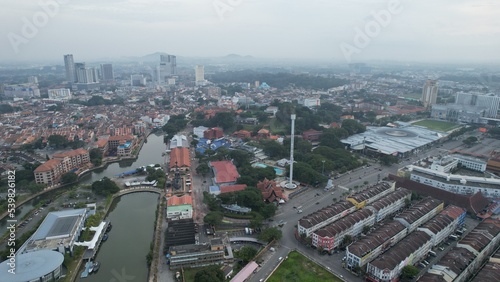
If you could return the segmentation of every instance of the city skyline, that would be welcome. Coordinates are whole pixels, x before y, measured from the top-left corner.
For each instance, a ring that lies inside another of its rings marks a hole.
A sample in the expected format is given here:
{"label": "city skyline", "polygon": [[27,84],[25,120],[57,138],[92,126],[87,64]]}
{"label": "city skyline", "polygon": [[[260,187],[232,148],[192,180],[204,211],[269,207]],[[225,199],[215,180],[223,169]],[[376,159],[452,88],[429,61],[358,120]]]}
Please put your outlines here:
{"label": "city skyline", "polygon": [[369,60],[410,61],[446,63],[499,63],[500,57],[496,51],[500,43],[500,19],[494,17],[500,10],[500,4],[487,0],[440,1],[441,3],[417,3],[403,0],[371,1],[366,0],[348,1],[264,1],[260,0],[236,1],[222,0],[204,1],[116,0],[103,2],[92,0],[84,3],[66,0],[49,0],[28,4],[7,0],[2,11],[3,24],[0,29],[3,36],[0,45],[3,51],[0,59],[7,62],[40,61],[60,61],[61,54],[76,54],[81,61],[111,60],[160,52],[188,57],[220,57],[230,54],[248,55],[257,58],[293,59],[338,61],[346,63]]}

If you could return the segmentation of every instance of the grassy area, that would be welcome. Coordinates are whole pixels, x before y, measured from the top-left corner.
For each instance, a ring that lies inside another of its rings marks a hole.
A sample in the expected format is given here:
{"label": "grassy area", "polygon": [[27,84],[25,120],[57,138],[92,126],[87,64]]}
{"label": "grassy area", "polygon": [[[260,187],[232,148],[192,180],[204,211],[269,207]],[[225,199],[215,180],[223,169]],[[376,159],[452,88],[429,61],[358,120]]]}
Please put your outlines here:
{"label": "grassy area", "polygon": [[338,278],[319,265],[313,262],[299,253],[297,252],[290,252],[287,259],[284,261],[267,281],[272,282],[307,282],[330,281],[336,282],[337,281],[343,281]]}
{"label": "grassy area", "polygon": [[[184,281],[187,282],[194,282],[194,278],[197,272],[206,269],[210,268],[208,267],[200,267],[198,268],[185,268],[184,271]],[[179,269],[178,271],[180,271]]]}
{"label": "grassy area", "polygon": [[285,132],[286,128],[285,124],[281,123],[277,118],[271,118],[269,124],[270,130],[272,134],[283,133]]}
{"label": "grassy area", "polygon": [[414,123],[412,124],[425,127],[431,130],[436,130],[446,132],[461,126],[458,124],[449,122],[433,120],[422,120]]}

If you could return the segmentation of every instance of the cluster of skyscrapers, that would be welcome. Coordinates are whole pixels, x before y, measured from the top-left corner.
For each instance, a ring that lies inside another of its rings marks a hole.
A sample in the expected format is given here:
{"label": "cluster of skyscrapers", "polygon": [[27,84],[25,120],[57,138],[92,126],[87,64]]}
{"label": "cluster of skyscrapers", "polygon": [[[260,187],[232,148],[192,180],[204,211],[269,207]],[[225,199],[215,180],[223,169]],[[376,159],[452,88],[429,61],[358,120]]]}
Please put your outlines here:
{"label": "cluster of skyscrapers", "polygon": [[64,55],[64,59],[66,75],[66,80],[72,85],[76,85],[78,89],[88,89],[98,85],[101,80],[106,81],[110,81],[114,79],[113,68],[111,64],[101,64],[100,69],[93,67],[87,67],[85,63],[75,63],[74,59],[72,54]]}

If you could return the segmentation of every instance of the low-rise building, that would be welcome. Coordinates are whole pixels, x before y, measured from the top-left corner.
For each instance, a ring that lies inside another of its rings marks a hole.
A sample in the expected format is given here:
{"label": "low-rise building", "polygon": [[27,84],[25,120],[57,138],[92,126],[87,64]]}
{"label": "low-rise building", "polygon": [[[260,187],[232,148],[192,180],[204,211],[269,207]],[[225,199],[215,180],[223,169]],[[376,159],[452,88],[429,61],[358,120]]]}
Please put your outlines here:
{"label": "low-rise building", "polygon": [[177,147],[172,149],[170,153],[169,168],[170,171],[174,171],[178,169],[181,171],[186,171],[190,169],[191,164],[190,160],[189,149],[185,147]]}
{"label": "low-rise building", "polygon": [[322,131],[318,131],[313,129],[311,129],[303,132],[302,135],[303,140],[306,140],[311,142],[315,142],[319,141],[321,136],[323,133]]}
{"label": "low-rise building", "polygon": [[465,209],[450,205],[423,225],[416,230],[422,231],[426,233],[432,237],[433,246],[436,246],[449,237],[459,226],[463,225],[466,213]]}
{"label": "low-rise building", "polygon": [[494,255],[489,258],[489,260],[478,273],[474,277],[471,282],[497,281],[500,281],[500,248]]}
{"label": "low-rise building", "polygon": [[350,202],[342,201],[328,206],[304,217],[299,220],[297,226],[299,234],[305,234],[308,238],[315,231],[355,211],[356,207]]}
{"label": "low-rise building", "polygon": [[369,204],[381,198],[395,190],[395,183],[381,182],[354,194],[346,198],[346,200],[352,203],[359,209],[364,207]]}
{"label": "low-rise building", "polygon": [[51,159],[39,166],[34,170],[35,182],[41,184],[53,185],[58,183],[62,175],[68,172],[75,171],[75,172],[79,169],[88,166],[90,162],[89,152],[87,150],[79,148],[81,149],[72,150],[67,152],[55,154],[53,155],[53,159]]}
{"label": "low-rise building", "polygon": [[439,213],[443,209],[444,203],[441,201],[428,197],[410,207],[409,209],[394,217],[394,220],[398,221],[408,228],[409,233]]}
{"label": "low-rise building", "polygon": [[359,235],[365,226],[373,226],[375,221],[375,215],[370,209],[361,209],[331,224],[312,233],[312,246],[331,252],[335,248],[341,245],[345,236],[348,235],[352,237]]}
{"label": "low-rise building", "polygon": [[192,244],[188,245],[170,246],[167,256],[168,262],[169,260],[170,269],[175,269],[189,267],[202,267],[212,265],[222,264],[224,261],[224,255],[225,251],[219,247],[214,248],[210,245],[200,245]]}
{"label": "low-rise building", "polygon": [[215,127],[216,128],[211,128],[204,131],[202,137],[208,139],[218,139],[223,137],[224,135],[223,131],[221,128]]}
{"label": "low-rise building", "polygon": [[257,185],[257,189],[259,189],[265,202],[272,203],[276,202],[279,203],[283,203],[287,199],[281,187],[280,188],[274,180],[269,180],[266,178],[263,180],[258,182]]}
{"label": "low-rise building", "polygon": [[346,248],[346,263],[348,268],[353,268],[357,266],[362,267],[367,263],[391,247],[407,235],[407,228],[398,221],[390,221],[373,231],[368,235],[353,243]]}
{"label": "low-rise building", "polygon": [[475,271],[480,268],[485,258],[493,253],[498,247],[500,243],[500,221],[493,219],[486,219],[478,225],[467,235],[461,240],[457,244],[451,251],[446,254],[421,277],[419,281],[427,282],[428,281],[454,281],[458,282],[469,281]]}
{"label": "low-rise building", "polygon": [[371,281],[384,282],[397,281],[401,273],[404,266],[408,265],[412,265],[426,256],[431,249],[432,245],[432,241],[430,236],[424,232],[420,231],[416,231],[411,233],[384,253],[372,261],[367,264],[367,279]]}
{"label": "low-rise building", "polygon": [[384,197],[370,204],[365,208],[371,209],[375,213],[376,217],[376,222],[379,222],[384,219],[388,216],[395,213],[403,208],[407,203],[411,201],[411,193],[408,189],[400,188],[396,191],[392,192],[388,194]]}
{"label": "low-rise building", "polygon": [[167,209],[166,207],[167,220],[175,220],[188,219],[192,218],[193,212],[192,197],[188,195],[185,195],[180,197],[174,196],[170,197],[167,201]]}
{"label": "low-rise building", "polygon": [[212,168],[214,175],[213,181],[214,185],[222,186],[227,185],[234,185],[240,176],[235,165],[230,161],[215,161],[209,162],[209,166]]}

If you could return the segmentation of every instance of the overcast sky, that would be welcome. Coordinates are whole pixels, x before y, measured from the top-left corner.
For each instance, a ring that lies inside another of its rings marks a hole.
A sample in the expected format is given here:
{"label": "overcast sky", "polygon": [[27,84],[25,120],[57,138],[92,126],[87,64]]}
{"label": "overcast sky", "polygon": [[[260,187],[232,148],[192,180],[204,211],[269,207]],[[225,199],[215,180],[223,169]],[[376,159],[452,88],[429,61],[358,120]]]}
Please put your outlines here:
{"label": "overcast sky", "polygon": [[[415,1],[363,0],[21,0],[2,0],[0,34],[0,61],[51,60],[62,60],[64,54],[72,53],[77,61],[110,60],[124,56],[141,56],[156,52],[164,52],[181,56],[222,56],[233,53],[261,58],[284,58],[340,60],[353,62],[371,59],[432,62],[500,62],[500,0],[422,0]],[[60,2],[53,13],[46,13],[40,3],[55,3]],[[373,12],[391,15],[389,19],[376,21]],[[370,35],[359,35],[358,30],[368,30]],[[355,37],[366,39],[355,41]]]}

